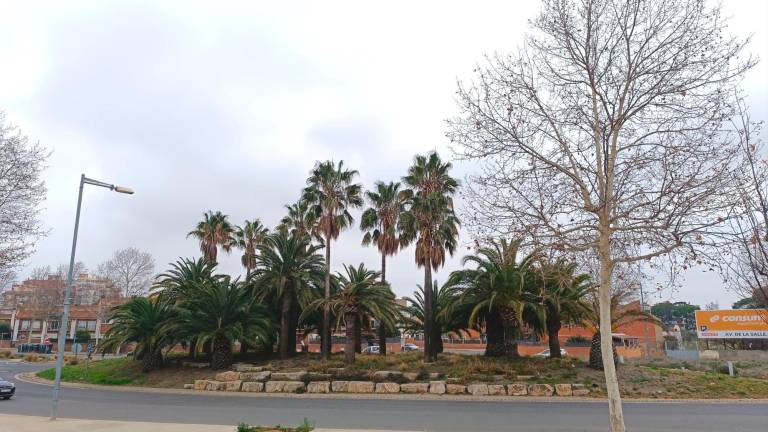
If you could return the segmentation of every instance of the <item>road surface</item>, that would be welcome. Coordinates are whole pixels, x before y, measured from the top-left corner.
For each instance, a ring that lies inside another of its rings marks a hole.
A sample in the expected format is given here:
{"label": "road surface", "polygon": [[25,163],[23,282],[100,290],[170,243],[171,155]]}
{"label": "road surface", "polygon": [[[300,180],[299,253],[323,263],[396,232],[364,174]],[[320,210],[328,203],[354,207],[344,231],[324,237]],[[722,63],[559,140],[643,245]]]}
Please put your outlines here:
{"label": "road surface", "polygon": [[[283,397],[209,396],[202,394],[167,394],[126,392],[106,390],[63,388],[63,399],[60,405],[60,416],[69,418],[192,423],[197,424],[236,424],[240,422],[255,424],[296,424],[306,417],[321,427],[429,431],[607,431],[607,405],[603,402],[468,401],[444,400],[389,400],[288,398]],[[633,432],[649,431],[690,432],[716,431],[739,432],[768,431],[768,404],[752,403],[655,403],[625,403],[624,409],[629,430]],[[20,372],[37,370],[49,366],[0,361],[0,377],[17,382],[17,396],[9,401],[0,401],[0,413],[49,416],[52,387],[13,380],[14,375]]]}

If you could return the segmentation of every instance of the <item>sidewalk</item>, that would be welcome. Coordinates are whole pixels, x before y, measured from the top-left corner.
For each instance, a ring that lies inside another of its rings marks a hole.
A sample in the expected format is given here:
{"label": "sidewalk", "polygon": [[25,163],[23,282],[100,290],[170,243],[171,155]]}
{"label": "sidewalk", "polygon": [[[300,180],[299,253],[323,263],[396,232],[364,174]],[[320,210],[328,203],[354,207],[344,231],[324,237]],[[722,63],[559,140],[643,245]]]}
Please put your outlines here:
{"label": "sidewalk", "polygon": [[[142,431],[163,432],[236,432],[236,426],[216,425],[197,425],[170,423],[136,422],[97,420],[61,419],[51,421],[45,417],[41,417],[0,414],[0,430],[4,431],[23,432],[128,432]],[[353,430],[327,429],[317,428],[314,432],[364,432]]]}

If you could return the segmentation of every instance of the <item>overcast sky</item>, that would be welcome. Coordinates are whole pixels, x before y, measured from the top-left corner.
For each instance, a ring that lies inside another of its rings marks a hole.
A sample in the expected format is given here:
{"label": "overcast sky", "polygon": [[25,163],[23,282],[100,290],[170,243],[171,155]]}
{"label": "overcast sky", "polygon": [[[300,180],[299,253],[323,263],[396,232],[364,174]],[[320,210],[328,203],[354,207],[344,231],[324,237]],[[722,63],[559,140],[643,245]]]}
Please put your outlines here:
{"label": "overcast sky", "polygon": [[[469,78],[474,65],[487,53],[512,51],[521,43],[527,20],[538,11],[538,1],[458,2],[220,2],[160,1],[29,2],[0,0],[0,108],[26,135],[53,150],[45,176],[49,191],[42,220],[51,233],[40,241],[28,267],[66,262],[69,256],[79,174],[135,188],[135,196],[114,194],[105,189],[87,188],[84,198],[77,257],[92,269],[116,249],[131,246],[153,253],[160,271],[178,257],[199,256],[197,242],[184,237],[207,210],[221,210],[236,223],[258,217],[270,228],[284,215],[284,205],[295,201],[315,160],[340,159],[360,172],[359,180],[368,188],[377,180],[397,180],[404,174],[414,154],[436,149],[449,159],[444,120],[457,112],[453,98],[457,79]],[[724,0],[725,10],[733,18],[730,29],[738,35],[755,34],[750,50],[764,59],[744,83],[755,115],[765,119],[768,108],[768,30],[768,1]],[[715,277],[692,270],[680,292],[659,292],[652,301],[674,298],[703,304],[714,300],[726,307],[735,299]],[[380,261],[375,249],[360,247],[361,232],[357,228],[345,231],[333,249],[333,267],[362,261],[376,269]],[[388,276],[399,295],[409,294],[424,279],[409,248],[390,261]],[[468,251],[464,246],[435,276],[442,282]],[[222,271],[240,274],[239,254],[220,258]],[[470,168],[459,165],[455,174],[463,176]],[[470,243],[469,234],[462,232],[462,243]]]}

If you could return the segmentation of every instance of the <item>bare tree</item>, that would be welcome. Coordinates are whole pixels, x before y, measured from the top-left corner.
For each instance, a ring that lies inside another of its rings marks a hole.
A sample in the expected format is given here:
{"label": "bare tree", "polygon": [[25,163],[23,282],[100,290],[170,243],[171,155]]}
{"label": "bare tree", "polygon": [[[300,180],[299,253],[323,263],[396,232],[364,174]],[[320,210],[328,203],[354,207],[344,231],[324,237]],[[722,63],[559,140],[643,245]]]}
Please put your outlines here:
{"label": "bare tree", "polygon": [[38,266],[31,269],[28,279],[35,280],[43,280],[47,279],[49,275],[53,275],[55,274],[52,269],[50,265],[43,266]]}
{"label": "bare tree", "polygon": [[[87,274],[88,270],[84,263],[78,260],[75,264],[73,272],[73,280],[76,280],[80,274]],[[59,264],[54,274],[59,277],[63,280],[66,281],[68,277],[69,265],[67,264]]]}
{"label": "bare tree", "polygon": [[9,273],[18,267],[33,252],[36,240],[44,234],[39,217],[41,203],[45,200],[46,189],[41,175],[50,152],[37,143],[32,143],[14,127],[5,124],[5,114],[0,110],[0,277],[7,277]]}
{"label": "bare tree", "polygon": [[610,305],[614,269],[619,264],[658,259],[687,266],[711,256],[713,247],[723,240],[735,201],[736,141],[722,125],[735,111],[727,96],[737,90],[740,78],[756,63],[751,57],[741,58],[745,42],[723,34],[725,23],[718,4],[708,8],[704,0],[543,0],[543,10],[532,23],[532,31],[518,53],[490,57],[486,66],[477,68],[477,80],[469,87],[460,84],[457,94],[460,116],[449,121],[449,134],[459,156],[480,161],[483,170],[469,179],[464,221],[479,238],[500,235],[528,236],[537,244],[572,253],[591,251],[598,256],[600,333],[612,431],[625,431],[621,401],[611,346]]}
{"label": "bare tree", "polygon": [[745,298],[752,298],[755,306],[768,308],[768,169],[768,161],[764,157],[765,151],[764,144],[761,138],[762,122],[753,122],[743,98],[736,98],[737,114],[731,122],[739,140],[739,150],[738,157],[742,158],[745,167],[740,178],[740,209],[738,216],[730,220],[735,237],[735,245],[723,251],[724,258],[721,270],[725,280],[733,290]]}
{"label": "bare tree", "polygon": [[155,263],[153,258],[150,253],[143,252],[133,247],[129,247],[115,252],[112,258],[102,263],[98,266],[97,273],[101,276],[110,279],[120,290],[125,297],[133,297],[145,295],[151,284],[151,280],[154,275]]}

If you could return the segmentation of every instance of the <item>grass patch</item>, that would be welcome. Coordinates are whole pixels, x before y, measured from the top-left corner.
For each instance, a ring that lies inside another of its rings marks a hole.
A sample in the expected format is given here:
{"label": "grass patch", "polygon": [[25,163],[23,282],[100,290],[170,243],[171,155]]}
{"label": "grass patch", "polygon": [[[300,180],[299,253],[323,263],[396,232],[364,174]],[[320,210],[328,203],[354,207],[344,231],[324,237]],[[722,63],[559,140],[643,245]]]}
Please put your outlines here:
{"label": "grass patch", "polygon": [[306,432],[310,432],[314,430],[314,424],[309,422],[305,417],[303,423],[296,427],[285,427],[280,425],[274,426],[251,426],[247,424],[243,423],[239,424],[237,428],[237,432]]}
{"label": "grass patch", "polygon": [[[62,370],[62,381],[106,385],[141,385],[145,382],[146,374],[141,373],[139,362],[135,362],[125,358],[91,361],[86,370],[86,366],[85,362],[78,362],[64,366]],[[55,369],[47,369],[37,373],[37,376],[46,379],[53,380],[55,376]]]}

